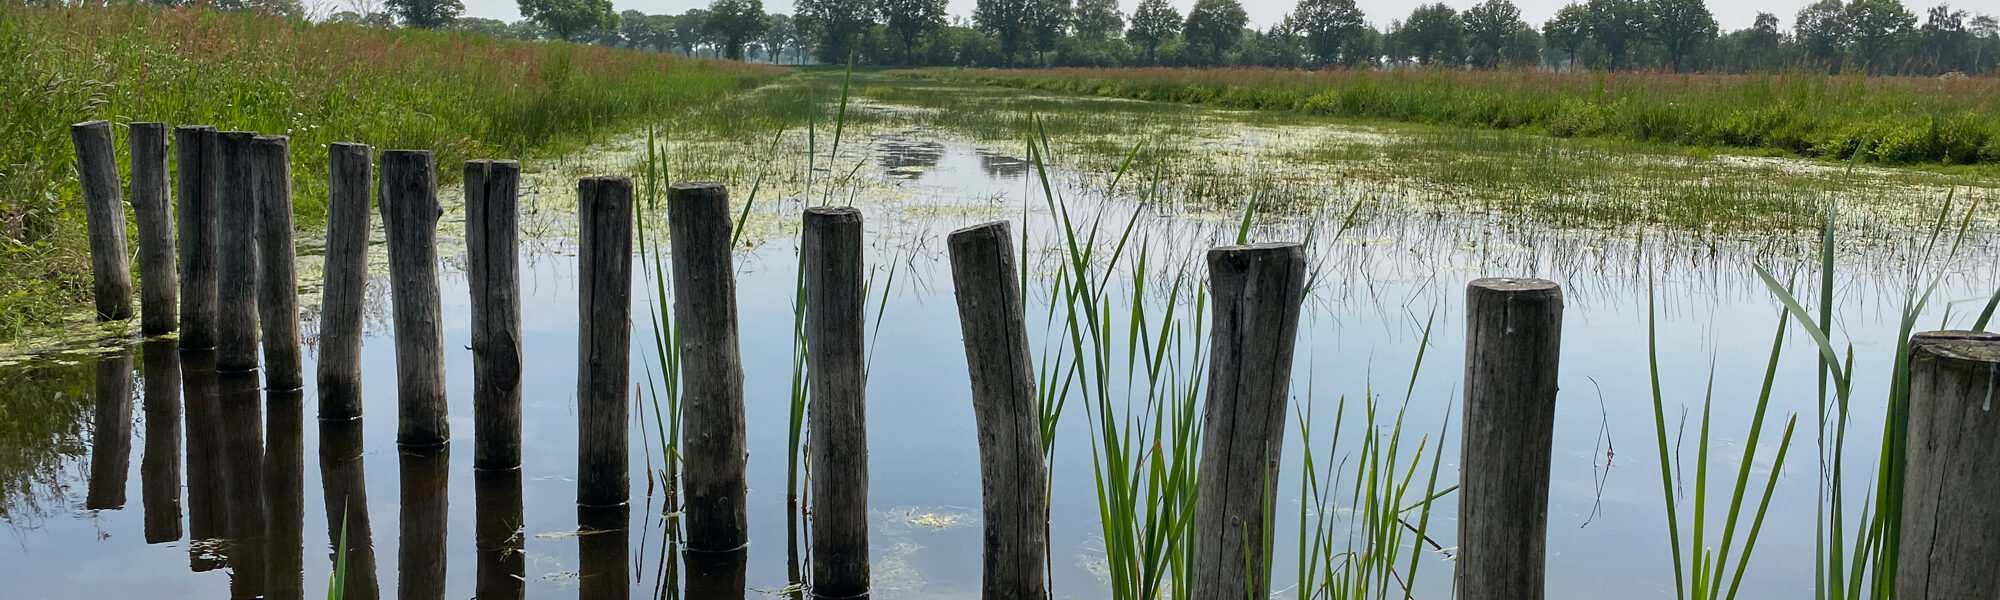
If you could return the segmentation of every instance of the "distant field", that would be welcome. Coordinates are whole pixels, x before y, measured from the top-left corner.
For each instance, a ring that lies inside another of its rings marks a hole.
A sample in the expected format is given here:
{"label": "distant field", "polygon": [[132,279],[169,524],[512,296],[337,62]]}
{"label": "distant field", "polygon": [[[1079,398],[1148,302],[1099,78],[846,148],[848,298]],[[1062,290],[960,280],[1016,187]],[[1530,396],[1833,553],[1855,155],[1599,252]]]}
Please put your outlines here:
{"label": "distant field", "polygon": [[1726,147],[1890,164],[2000,165],[2000,78],[1871,77],[1806,74],[1730,75],[1619,72],[1571,74],[1534,70],[1466,71],[1422,70],[1396,71],[1148,68],[1144,69],[932,70],[921,73],[938,79],[1136,99],[1200,104],[1225,108],[1299,111],[1311,114],[1496,129],[1524,129],[1564,137],[1610,137],[1696,146]]}
{"label": "distant field", "polygon": [[497,40],[488,36],[319,24],[251,13],[137,5],[45,9],[0,2],[0,258],[0,340],[58,319],[88,298],[89,270],[68,125],[94,119],[207,125],[292,136],[299,222],[311,225],[324,218],[325,144],[352,140],[384,148],[430,149],[448,179],[465,158],[538,156],[575,148],[612,130],[628,129],[775,78],[782,69],[591,46]]}

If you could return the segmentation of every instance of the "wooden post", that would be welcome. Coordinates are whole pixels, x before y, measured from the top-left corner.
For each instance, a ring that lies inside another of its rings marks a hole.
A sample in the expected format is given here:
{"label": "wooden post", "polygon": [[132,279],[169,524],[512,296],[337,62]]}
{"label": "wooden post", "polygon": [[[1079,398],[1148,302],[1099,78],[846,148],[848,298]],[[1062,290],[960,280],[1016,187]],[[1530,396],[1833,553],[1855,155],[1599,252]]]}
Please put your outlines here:
{"label": "wooden post", "polygon": [[71,128],[79,179],[82,187],[91,256],[95,302],[98,319],[102,321],[127,319],[132,316],[131,298],[132,288],[127,250],[122,188],[109,122],[99,120],[75,124]]}
{"label": "wooden post", "polygon": [[376,558],[372,545],[372,536],[363,451],[362,421],[358,419],[338,419],[321,421],[319,456],[328,535],[334,546],[331,551],[342,552],[339,540],[345,537],[345,552],[348,568],[344,589],[346,600],[376,600],[380,597]]}
{"label": "wooden post", "polygon": [[997,221],[956,230],[947,237],[954,286],[966,354],[980,449],[985,536],[982,597],[988,600],[1047,597],[1043,576],[1048,521],[1047,472],[1043,458],[1040,408],[1009,222]]}
{"label": "wooden post", "polygon": [[449,444],[431,446],[404,446],[400,448],[401,533],[398,545],[398,597],[407,600],[423,600],[443,598],[446,590],[448,545],[447,541]]}
{"label": "wooden post", "polygon": [[231,225],[218,228],[218,251],[217,370],[226,373],[256,370],[258,366],[259,317],[257,298],[258,261],[256,237],[257,210],[254,155],[251,147],[254,135],[247,132],[225,132],[220,135],[220,160],[223,183],[220,189],[219,222]]}
{"label": "wooden post", "polygon": [[1540,600],[1544,598],[1546,526],[1563,304],[1561,287],[1542,279],[1486,278],[1473,281],[1467,286],[1465,388],[1463,405],[1458,570],[1460,596],[1467,600]]}
{"label": "wooden post", "polygon": [[267,391],[267,449],[263,465],[268,558],[265,565],[266,600],[301,600],[304,596],[304,580],[303,443],[304,437],[303,390],[293,389]]}
{"label": "wooden post", "polygon": [[[188,531],[190,540],[212,540],[226,538],[228,534],[228,516],[223,462],[225,439],[215,355],[213,350],[184,350],[181,355],[185,421],[188,504]],[[197,560],[197,567],[202,566],[198,549],[190,547]]]}
{"label": "wooden post", "polygon": [[465,233],[468,284],[471,291],[471,348],[474,358],[474,470],[517,470],[521,464],[521,321],[518,266],[518,161],[474,160],[465,164],[464,181],[466,218]]}
{"label": "wooden post", "polygon": [[579,585],[581,598],[609,600],[629,599],[632,586],[630,551],[629,505],[600,507],[579,506]]}
{"label": "wooden post", "polygon": [[180,290],[180,325],[179,346],[185,350],[209,350],[215,348],[218,295],[217,277],[218,273],[217,240],[219,196],[221,182],[219,136],[213,126],[182,126],[175,129],[176,179],[176,212],[178,231]]}
{"label": "wooden post", "polygon": [[1271,547],[1263,532],[1270,524],[1277,485],[1295,341],[1303,293],[1305,259],[1300,244],[1288,243],[1220,247],[1208,251],[1211,284],[1211,355],[1197,499],[1200,509],[1195,526],[1194,599],[1268,598],[1270,586],[1267,559]]}
{"label": "wooden post", "polygon": [[226,547],[231,574],[231,598],[259,598],[265,593],[266,529],[263,484],[263,465],[264,461],[262,403],[258,374],[253,371],[224,372],[219,375],[224,443],[223,473],[227,498],[229,542]]}
{"label": "wooden post", "polygon": [[173,332],[177,325],[177,283],[175,253],[174,222],[169,195],[169,182],[167,126],[162,122],[131,123],[128,134],[130,150],[131,199],[138,227],[139,257],[141,277],[141,331],[147,337]]}
{"label": "wooden post", "polygon": [[805,209],[802,248],[804,256],[806,299],[805,317],[811,397],[809,402],[812,532],[812,593],[819,598],[852,598],[867,595],[870,588],[867,499],[868,485],[865,396],[863,224],[860,212],[852,207],[817,207]]}
{"label": "wooden post", "polygon": [[522,472],[518,469],[474,471],[475,491],[475,517],[476,577],[474,598],[501,600],[520,600],[525,597],[525,567],[523,519]]}
{"label": "wooden post", "polygon": [[382,153],[379,201],[388,239],[399,397],[398,444],[408,446],[440,446],[449,440],[440,302],[435,237],[436,224],[442,213],[436,195],[434,162],[430,151],[390,150]]}
{"label": "wooden post", "polygon": [[727,192],[720,183],[676,183],[669,191],[669,218],[676,321],[683,372],[683,480],[687,493],[684,501],[688,550],[699,552],[733,552],[748,545],[745,503],[747,492],[743,378],[737,334],[737,311],[731,242],[732,228]]}
{"label": "wooden post", "polygon": [[93,427],[88,485],[85,508],[92,510],[121,509],[126,501],[125,489],[131,442],[133,364],[129,348],[100,358],[96,365]]}
{"label": "wooden post", "polygon": [[744,600],[747,596],[747,573],[748,551],[712,553],[691,551],[683,555],[686,563],[684,597],[690,600]]}
{"label": "wooden post", "polygon": [[1993,552],[2000,551],[2000,506],[1994,503],[1994,491],[2000,489],[2000,413],[1995,412],[1995,386],[2000,383],[2000,334],[1962,331],[1937,331],[1915,334],[1909,344],[1908,419],[1899,560],[1896,569],[1896,599],[1916,600],[2000,597],[2000,571],[1992,567]]}
{"label": "wooden post", "polygon": [[145,438],[141,468],[144,534],[147,544],[167,543],[180,540],[183,532],[181,521],[181,392],[182,380],[180,355],[173,340],[151,339],[142,344]]}
{"label": "wooden post", "polygon": [[302,390],[302,338],[298,319],[297,284],[292,219],[291,174],[288,138],[281,136],[260,136],[253,139],[253,166],[257,201],[260,274],[258,280],[258,304],[264,351],[266,389],[276,391]]}
{"label": "wooden post", "polygon": [[356,419],[362,416],[361,379],[362,321],[368,276],[367,251],[372,203],[372,150],[367,144],[335,143],[329,146],[329,193],[317,380],[319,391],[318,417],[322,420]]}
{"label": "wooden post", "polygon": [[626,505],[630,493],[628,411],[631,255],[632,251],[632,182],[627,176],[584,178],[579,184],[581,227],[580,250],[580,304],[578,393],[579,435],[578,505],[584,507],[606,507]]}

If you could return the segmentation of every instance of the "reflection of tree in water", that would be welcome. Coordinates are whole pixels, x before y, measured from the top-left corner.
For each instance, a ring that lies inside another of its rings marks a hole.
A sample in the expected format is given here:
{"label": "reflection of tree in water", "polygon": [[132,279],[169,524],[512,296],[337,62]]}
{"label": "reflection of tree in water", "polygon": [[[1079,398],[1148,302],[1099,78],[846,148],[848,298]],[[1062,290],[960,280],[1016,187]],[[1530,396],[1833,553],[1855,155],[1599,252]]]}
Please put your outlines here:
{"label": "reflection of tree in water", "polygon": [[69,503],[70,484],[80,472],[89,441],[85,430],[94,406],[95,360],[85,360],[80,363],[73,360],[46,360],[0,370],[0,418],[0,520],[25,528]]}
{"label": "reflection of tree in water", "polygon": [[877,146],[879,163],[885,174],[890,178],[906,180],[914,180],[937,165],[943,155],[944,147],[942,143],[934,141],[887,140]]}
{"label": "reflection of tree in water", "polygon": [[1021,176],[1026,173],[1030,165],[1026,159],[980,151],[979,156],[981,168],[988,176],[999,178],[1012,178]]}

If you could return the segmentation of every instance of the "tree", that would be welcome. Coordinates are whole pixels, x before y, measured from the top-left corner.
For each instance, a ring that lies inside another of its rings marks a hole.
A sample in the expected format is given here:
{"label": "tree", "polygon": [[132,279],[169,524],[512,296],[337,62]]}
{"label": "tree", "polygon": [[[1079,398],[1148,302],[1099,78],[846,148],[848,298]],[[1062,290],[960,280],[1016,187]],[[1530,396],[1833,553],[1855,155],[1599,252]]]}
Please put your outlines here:
{"label": "tree", "polygon": [[752,40],[769,26],[769,20],[764,12],[761,0],[715,0],[710,4],[707,17],[701,25],[720,46],[724,57],[733,60],[743,60],[743,45]]}
{"label": "tree", "polygon": [[616,18],[610,0],[518,0],[519,12],[528,20],[548,30],[558,39],[567,40],[579,33],[595,29],[615,27]]}
{"label": "tree", "polygon": [[1032,47],[1038,54],[1054,50],[1058,41],[1064,36],[1071,14],[1070,0],[1029,0],[1024,25]]}
{"label": "tree", "polygon": [[1198,52],[1206,50],[1212,64],[1222,64],[1225,53],[1237,46],[1241,39],[1241,33],[1247,22],[1247,16],[1241,4],[1236,0],[1197,0],[1196,4],[1192,7],[1182,27],[1183,35],[1189,46]]}
{"label": "tree", "polygon": [[1526,66],[1540,63],[1543,43],[1540,34],[1524,22],[1518,22],[1515,30],[1508,38],[1500,52],[1502,61],[1512,65]]}
{"label": "tree", "polygon": [[384,4],[403,24],[409,27],[425,29],[438,29],[450,24],[465,9],[459,0],[386,0]]}
{"label": "tree", "polygon": [[1953,11],[1948,4],[1940,4],[1927,10],[1926,20],[1922,27],[1919,40],[1923,57],[1929,64],[1929,72],[1934,74],[1954,70],[1966,70],[1959,55],[1973,46],[1974,42],[1967,34],[1965,22],[1968,16],[1964,11]]}
{"label": "tree", "polygon": [[1607,54],[1607,68],[1615,71],[1622,66],[1629,47],[1633,42],[1642,40],[1646,31],[1646,7],[1638,0],[1589,0],[1585,6],[1589,13],[1591,39]]}
{"label": "tree", "polygon": [[1837,71],[1842,61],[1841,57],[1850,37],[1849,29],[1844,19],[1845,5],[1839,0],[1819,0],[1798,11],[1793,27],[1796,42],[1804,52],[1806,59],[1818,62]]}
{"label": "tree", "polygon": [[1401,51],[1427,65],[1435,61],[1444,61],[1451,64],[1462,63],[1464,56],[1463,23],[1456,11],[1441,2],[1417,7],[1406,20],[1394,24],[1390,35]]}
{"label": "tree", "polygon": [[1648,36],[1659,44],[1666,53],[1672,70],[1681,71],[1687,58],[1717,35],[1718,25],[1702,0],[1648,0]]}
{"label": "tree", "polygon": [[1072,26],[1077,37],[1090,42],[1101,42],[1118,35],[1124,29],[1124,20],[1118,9],[1117,0],[1076,0]]}
{"label": "tree", "polygon": [[661,17],[647,15],[636,10],[627,10],[619,12],[618,34],[627,44],[634,48],[644,49],[649,48],[662,53],[669,49],[669,37],[662,25],[670,25],[670,21]]}
{"label": "tree", "polygon": [[770,24],[757,40],[764,47],[770,60],[775,63],[782,63],[785,51],[798,48],[799,44],[798,34],[792,17],[784,14],[771,14],[770,19]]}
{"label": "tree", "polygon": [[822,63],[845,63],[858,50],[860,38],[877,23],[877,5],[871,0],[795,0],[794,23],[806,39],[811,40],[815,54]]}
{"label": "tree", "polygon": [[906,64],[911,62],[916,42],[925,35],[944,26],[945,0],[882,0],[882,11],[888,29],[896,33],[902,43],[902,59]]}
{"label": "tree", "polygon": [[1542,35],[1548,47],[1565,51],[1569,63],[1573,65],[1576,60],[1577,51],[1590,38],[1590,13],[1586,7],[1576,4],[1569,4],[1558,10],[1554,17],[1544,24]]}
{"label": "tree", "polygon": [[[2000,54],[2000,21],[1989,15],[1980,15],[1972,19],[1968,30],[1975,42],[1970,60],[1969,72],[1987,72],[1993,69],[1985,62],[1994,58],[1994,54]],[[1993,54],[1988,54],[1990,50]]]}
{"label": "tree", "polygon": [[1352,64],[1358,60],[1356,49],[1366,27],[1363,13],[1353,0],[1299,0],[1290,19],[1297,31],[1304,36],[1307,48],[1318,64],[1330,64],[1337,61]]}
{"label": "tree", "polygon": [[1871,69],[1879,65],[1891,62],[1894,58],[1888,55],[1899,48],[1911,32],[1916,17],[1897,0],[1856,0],[1846,6],[1843,18],[1851,35],[1850,47],[1860,64]]}
{"label": "tree", "polygon": [[1487,0],[1466,10],[1461,17],[1472,60],[1477,67],[1494,67],[1501,58],[1501,54],[1518,29],[1523,26],[1518,8],[1510,0]]}
{"label": "tree", "polygon": [[1040,0],[977,0],[973,15],[974,22],[978,29],[995,37],[1000,43],[1002,53],[1010,62],[1021,49],[1024,38],[1028,34],[1029,22],[1034,6]]}
{"label": "tree", "polygon": [[697,48],[706,45],[710,42],[709,31],[705,23],[709,15],[706,9],[691,9],[681,15],[674,16],[664,29],[667,41],[669,46],[679,49],[681,54],[689,56],[695,55]]}
{"label": "tree", "polygon": [[1144,48],[1147,64],[1157,63],[1157,50],[1161,43],[1178,37],[1182,20],[1180,14],[1165,0],[1141,0],[1134,12],[1130,28],[1126,35],[1127,40]]}

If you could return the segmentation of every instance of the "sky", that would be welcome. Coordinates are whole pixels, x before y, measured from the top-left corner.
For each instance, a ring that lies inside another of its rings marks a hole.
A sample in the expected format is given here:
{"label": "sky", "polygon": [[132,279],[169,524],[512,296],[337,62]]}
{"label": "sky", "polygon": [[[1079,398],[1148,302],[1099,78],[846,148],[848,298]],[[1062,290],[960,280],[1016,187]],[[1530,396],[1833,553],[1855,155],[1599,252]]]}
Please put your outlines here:
{"label": "sky", "polygon": [[[1748,28],[1758,12],[1770,12],[1779,16],[1784,26],[1788,28],[1796,12],[1811,0],[1718,0],[1707,3],[1723,31]],[[1435,0],[1356,0],[1368,19],[1379,28],[1387,28],[1391,20],[1402,18],[1417,6]],[[1295,6],[1297,0],[1241,0],[1253,26],[1261,29],[1279,20]],[[681,13],[691,8],[705,7],[710,0],[613,0],[616,10],[637,10],[649,14]],[[515,0],[462,0],[466,9],[465,15],[513,21],[520,18]],[[1573,0],[1514,0],[1521,10],[1523,20],[1538,28],[1560,8]],[[949,0],[948,16],[969,18],[976,0]],[[765,11],[791,13],[791,0],[765,0]],[[1934,4],[1935,0],[1904,0],[1906,6],[1921,17],[1922,8]],[[1447,5],[1462,10],[1481,0],[1444,0]],[[1119,0],[1122,13],[1129,16],[1140,0]],[[1196,0],[1169,0],[1183,15]],[[1971,7],[1982,3],[1975,0],[1960,0],[1953,4]]]}

